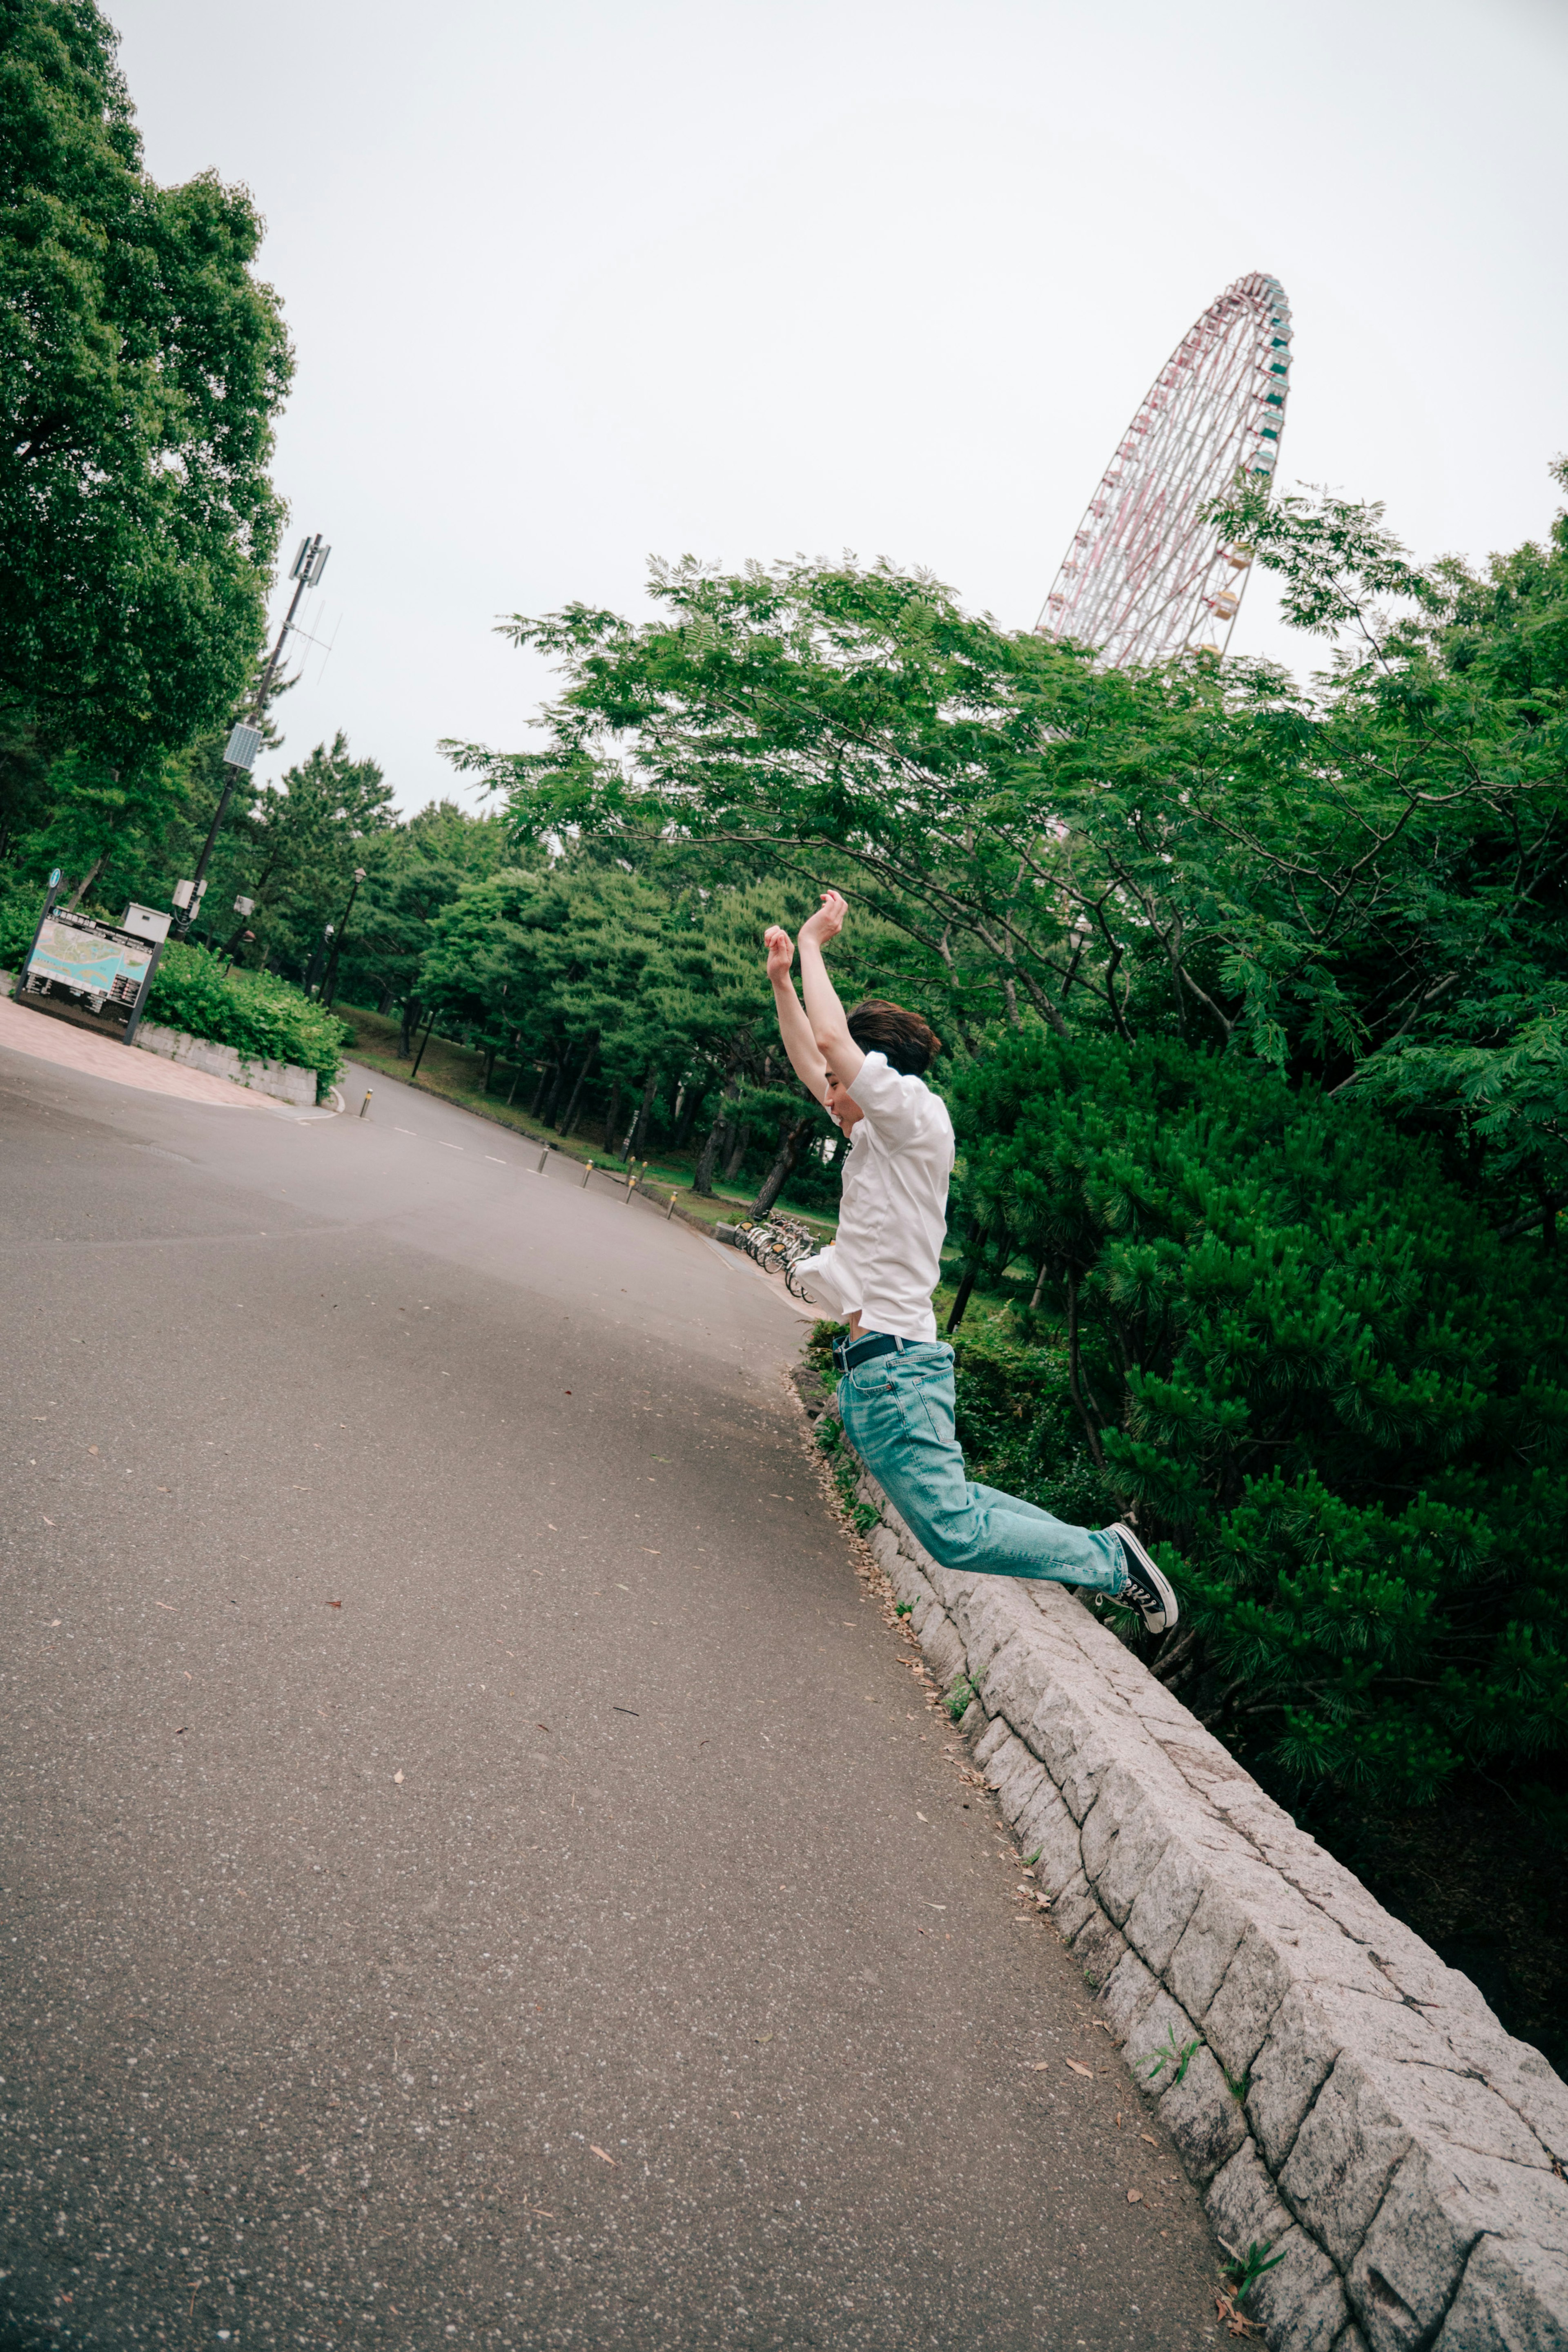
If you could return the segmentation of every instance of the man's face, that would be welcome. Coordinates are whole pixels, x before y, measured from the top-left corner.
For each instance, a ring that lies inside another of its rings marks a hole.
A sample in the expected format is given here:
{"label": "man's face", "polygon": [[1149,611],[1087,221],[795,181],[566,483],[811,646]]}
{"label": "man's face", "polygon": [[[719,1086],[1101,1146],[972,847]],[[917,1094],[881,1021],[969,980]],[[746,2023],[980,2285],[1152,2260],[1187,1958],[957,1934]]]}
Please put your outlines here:
{"label": "man's face", "polygon": [[855,1125],[864,1115],[861,1108],[852,1098],[842,1083],[830,1067],[826,1072],[827,1088],[827,1108],[843,1133],[848,1135]]}

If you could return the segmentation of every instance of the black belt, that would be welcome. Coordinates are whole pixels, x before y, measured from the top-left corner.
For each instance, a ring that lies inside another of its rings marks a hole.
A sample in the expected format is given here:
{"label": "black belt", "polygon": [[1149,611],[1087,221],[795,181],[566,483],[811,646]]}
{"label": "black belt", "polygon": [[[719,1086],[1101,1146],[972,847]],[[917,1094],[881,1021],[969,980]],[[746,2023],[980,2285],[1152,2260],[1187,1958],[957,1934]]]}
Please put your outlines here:
{"label": "black belt", "polygon": [[851,1343],[833,1342],[834,1360],[840,1370],[846,1372],[861,1363],[894,1351],[901,1351],[911,1343],[892,1335],[876,1334]]}

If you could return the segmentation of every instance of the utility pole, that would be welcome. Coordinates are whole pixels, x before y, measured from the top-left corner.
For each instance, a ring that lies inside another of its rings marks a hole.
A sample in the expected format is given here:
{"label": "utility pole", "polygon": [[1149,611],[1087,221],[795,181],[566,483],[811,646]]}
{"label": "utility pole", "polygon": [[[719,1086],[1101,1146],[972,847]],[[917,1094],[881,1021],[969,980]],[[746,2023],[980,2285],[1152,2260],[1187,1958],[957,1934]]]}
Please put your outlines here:
{"label": "utility pole", "polygon": [[352,884],[346,907],[338,925],[323,985],[321,1002],[329,1009],[334,997],[339,960],[358,889],[366,877],[367,869],[356,868],[353,872]]}
{"label": "utility pole", "polygon": [[289,576],[297,584],[283,624],[253,698],[247,720],[234,726],[224,754],[225,765],[235,772],[228,776],[209,828],[194,877],[175,886],[175,927],[183,939],[193,920],[204,891],[206,872],[238,774],[251,772],[260,745],[259,726],[287,639],[305,593],[319,584],[330,551],[319,532],[300,542]]}

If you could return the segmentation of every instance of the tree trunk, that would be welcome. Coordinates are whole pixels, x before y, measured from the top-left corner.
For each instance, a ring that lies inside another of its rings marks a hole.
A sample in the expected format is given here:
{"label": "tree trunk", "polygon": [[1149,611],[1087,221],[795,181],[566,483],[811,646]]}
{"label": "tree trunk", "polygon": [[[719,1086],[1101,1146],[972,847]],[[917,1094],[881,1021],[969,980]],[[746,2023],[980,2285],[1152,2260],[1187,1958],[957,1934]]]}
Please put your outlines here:
{"label": "tree trunk", "polygon": [[543,1124],[553,1125],[555,1111],[565,1082],[566,1060],[564,1049],[549,1074],[549,1081],[541,1113]]}
{"label": "tree trunk", "polygon": [[724,1181],[731,1183],[739,1176],[751,1139],[751,1129],[748,1123],[742,1121],[735,1130],[735,1139],[728,1153],[724,1171]]}
{"label": "tree trunk", "polygon": [[748,1213],[753,1219],[764,1217],[773,1206],[797,1163],[801,1148],[813,1123],[812,1113],[805,1112],[792,1121],[787,1121],[781,1131],[780,1148],[758,1195],[751,1204]]}
{"label": "tree trunk", "polygon": [[531,1118],[538,1115],[545,1090],[550,1076],[551,1066],[547,1060],[540,1067],[538,1080],[528,1115]]}
{"label": "tree trunk", "polygon": [[482,1085],[482,1093],[486,1096],[490,1093],[496,1063],[497,1048],[492,1044],[485,1049],[484,1071]]}
{"label": "tree trunk", "polygon": [[598,1054],[598,1038],[590,1041],[565,1113],[559,1124],[559,1131],[568,1137],[571,1134],[583,1088]]}
{"label": "tree trunk", "polygon": [[969,1247],[956,1296],[945,1328],[950,1336],[962,1321],[978,1273],[988,1232],[988,1224],[977,1217],[972,1225]]}
{"label": "tree trunk", "polygon": [[381,990],[380,1001],[377,1009],[379,1015],[383,1018],[388,1017],[392,1005],[394,992],[390,983],[383,983]]}
{"label": "tree trunk", "polygon": [[622,1150],[620,1156],[628,1160],[643,1149],[658,1081],[658,1070],[651,1066],[646,1074],[641,1100]]}
{"label": "tree trunk", "polygon": [[738,1090],[738,1079],[733,1075],[725,1081],[718,1109],[701,1152],[694,1174],[693,1190],[699,1195],[711,1197],[714,1190],[714,1176],[720,1150],[728,1127],[727,1108]]}
{"label": "tree trunk", "polygon": [[[409,1058],[412,1051],[412,1034],[418,1026],[421,1009],[416,996],[411,994],[403,1000],[401,1021],[400,1058]],[[262,961],[265,969],[265,953]]]}
{"label": "tree trunk", "polygon": [[603,1143],[606,1150],[612,1150],[614,1138],[617,1129],[622,1093],[622,1084],[618,1076],[612,1081],[603,1120]]}
{"label": "tree trunk", "polygon": [[76,887],[68,903],[68,910],[75,912],[90,886],[95,882],[108,862],[110,853],[106,850],[94,863]]}

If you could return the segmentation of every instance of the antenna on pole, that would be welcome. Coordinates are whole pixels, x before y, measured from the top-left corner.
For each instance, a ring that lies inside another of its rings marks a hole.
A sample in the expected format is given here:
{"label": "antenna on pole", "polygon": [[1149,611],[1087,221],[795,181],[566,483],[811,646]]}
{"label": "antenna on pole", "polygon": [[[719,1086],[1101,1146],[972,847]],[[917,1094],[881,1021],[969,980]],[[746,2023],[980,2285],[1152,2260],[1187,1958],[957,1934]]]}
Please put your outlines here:
{"label": "antenna on pole", "polygon": [[261,744],[261,725],[285,646],[305,594],[319,583],[331,551],[319,532],[301,541],[288,575],[296,584],[281,629],[256,689],[246,719],[234,726],[223,758],[229,772],[193,876],[188,883],[182,882],[175,892],[177,929],[183,940],[199,907],[210,859],[239,773],[250,773]]}

